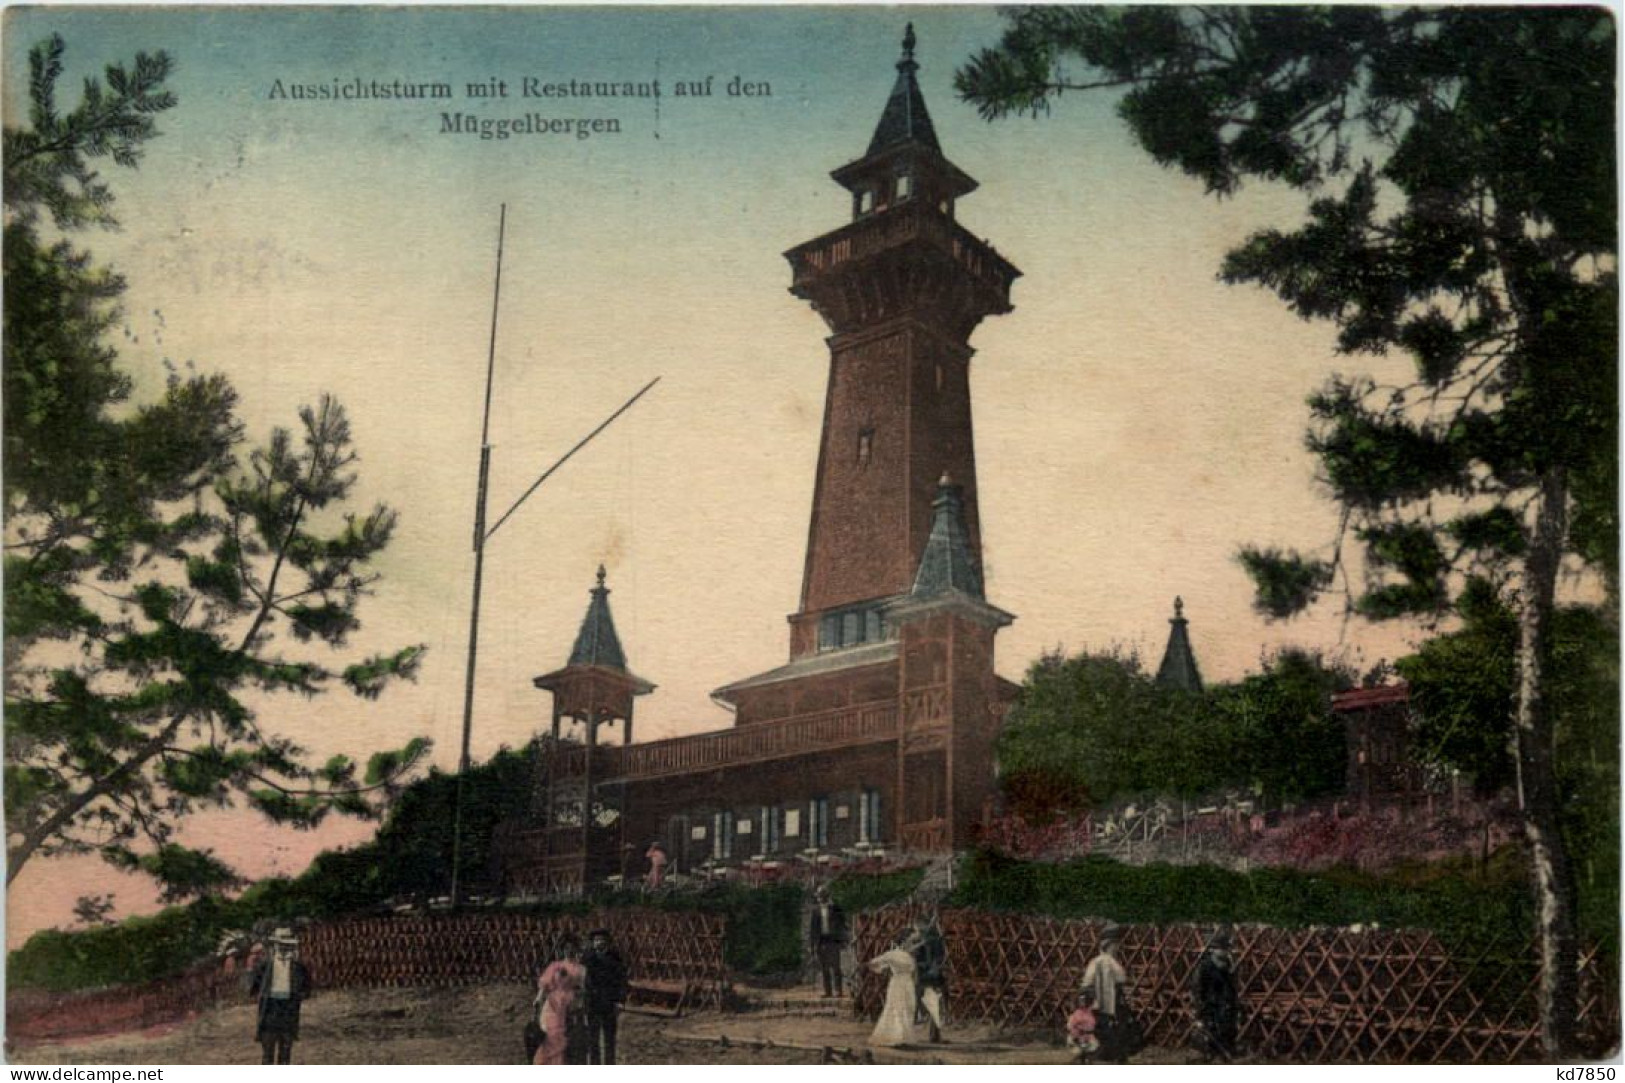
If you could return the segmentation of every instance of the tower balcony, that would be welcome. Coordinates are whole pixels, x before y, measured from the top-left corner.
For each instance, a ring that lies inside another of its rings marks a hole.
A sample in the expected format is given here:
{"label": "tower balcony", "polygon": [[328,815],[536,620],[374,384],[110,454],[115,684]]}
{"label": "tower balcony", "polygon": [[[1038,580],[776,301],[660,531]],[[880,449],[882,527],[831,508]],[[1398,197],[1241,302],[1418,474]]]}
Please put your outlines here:
{"label": "tower balcony", "polygon": [[[601,746],[594,750],[593,773],[604,781],[633,781],[721,768],[743,766],[863,744],[899,738],[899,711],[895,700],[853,706],[735,728],[627,746]],[[587,749],[579,746],[558,751],[552,766],[555,778],[571,777],[585,773]]]}
{"label": "tower balcony", "polygon": [[1021,271],[934,206],[922,201],[895,207],[855,222],[785,252],[792,269],[791,294],[809,301],[837,333],[853,330],[912,309],[928,307],[966,338],[983,317],[1010,312],[1009,289]]}

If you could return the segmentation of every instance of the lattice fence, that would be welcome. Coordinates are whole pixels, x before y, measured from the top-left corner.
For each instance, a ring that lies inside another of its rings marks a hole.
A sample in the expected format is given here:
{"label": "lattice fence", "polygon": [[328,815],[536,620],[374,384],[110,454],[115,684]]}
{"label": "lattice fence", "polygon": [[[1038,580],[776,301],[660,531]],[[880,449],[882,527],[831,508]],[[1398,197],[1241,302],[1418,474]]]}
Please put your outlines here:
{"label": "lattice fence", "polygon": [[[721,1008],[728,977],[724,956],[725,919],[719,915],[620,908],[589,915],[540,916],[516,914],[418,915],[343,920],[312,926],[301,934],[301,952],[318,990],[354,986],[442,986],[497,981],[533,982],[558,942],[569,934],[584,942],[590,930],[609,928],[633,980],[677,988],[686,1007]],[[212,961],[185,974],[145,984],[62,994],[9,991],[6,1004],[8,1040],[34,1042],[125,1032],[178,1021],[220,1003],[246,998],[246,974],[229,962]]]}
{"label": "lattice fence", "polygon": [[354,919],[314,926],[301,937],[301,953],[318,988],[357,986],[440,986],[496,981],[533,981],[562,939],[572,935],[584,943],[591,929],[608,928],[633,980],[684,984],[689,1005],[720,1007],[727,976],[724,952],[725,918],[711,914],[618,908],[587,915],[544,916],[519,914],[417,915]]}
{"label": "lattice fence", "polygon": [[[1471,958],[1454,956],[1428,931],[1238,928],[1235,935],[1242,1010],[1240,1045],[1270,1060],[1327,1063],[1501,1063],[1540,1059],[1537,1000],[1538,971],[1533,950],[1487,951]],[[1010,1027],[1060,1029],[1076,998],[1084,968],[1098,949],[1100,924],[970,910],[943,910],[938,915],[946,944],[949,1014]],[[1194,1022],[1190,989],[1206,931],[1196,926],[1126,926],[1119,955],[1133,982],[1132,1000],[1152,1044],[1181,1048],[1189,1043]],[[1580,1024],[1583,1047],[1600,1053],[1618,1046],[1620,1026],[1617,976],[1605,970],[1594,948],[1583,956]],[[856,917],[853,944],[860,963],[882,953],[926,908],[907,903]],[[873,1017],[884,999],[884,979],[860,965],[856,986],[857,1012]]]}

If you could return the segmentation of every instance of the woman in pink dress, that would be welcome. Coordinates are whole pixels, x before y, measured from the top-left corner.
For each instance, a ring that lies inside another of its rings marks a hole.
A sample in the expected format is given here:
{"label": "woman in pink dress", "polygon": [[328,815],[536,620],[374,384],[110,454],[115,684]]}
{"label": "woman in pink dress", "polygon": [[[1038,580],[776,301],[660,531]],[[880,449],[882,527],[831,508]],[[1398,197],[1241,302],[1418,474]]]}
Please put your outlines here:
{"label": "woman in pink dress", "polygon": [[538,1065],[563,1065],[567,1063],[570,1016],[582,989],[586,971],[579,961],[580,949],[575,939],[566,937],[558,946],[554,959],[539,975],[536,1002],[544,1038],[532,1062]]}
{"label": "woman in pink dress", "polygon": [[649,890],[659,890],[663,883],[664,871],[669,859],[660,841],[654,841],[648,849],[645,856],[649,863],[646,885]]}

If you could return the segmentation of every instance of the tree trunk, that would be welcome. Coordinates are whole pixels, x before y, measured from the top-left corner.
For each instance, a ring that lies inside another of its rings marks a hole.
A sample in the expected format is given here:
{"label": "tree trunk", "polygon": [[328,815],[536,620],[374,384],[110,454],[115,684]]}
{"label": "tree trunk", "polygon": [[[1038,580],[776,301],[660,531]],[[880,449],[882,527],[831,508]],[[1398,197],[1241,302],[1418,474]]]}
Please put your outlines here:
{"label": "tree trunk", "polygon": [[1576,889],[1559,822],[1559,798],[1553,754],[1553,722],[1547,690],[1547,667],[1556,582],[1568,521],[1566,476],[1556,468],[1543,476],[1535,504],[1533,529],[1523,582],[1514,735],[1520,808],[1530,856],[1536,916],[1536,939],[1540,964],[1540,1011],[1543,1046],[1548,1057],[1558,1061],[1575,1046],[1578,1008]]}

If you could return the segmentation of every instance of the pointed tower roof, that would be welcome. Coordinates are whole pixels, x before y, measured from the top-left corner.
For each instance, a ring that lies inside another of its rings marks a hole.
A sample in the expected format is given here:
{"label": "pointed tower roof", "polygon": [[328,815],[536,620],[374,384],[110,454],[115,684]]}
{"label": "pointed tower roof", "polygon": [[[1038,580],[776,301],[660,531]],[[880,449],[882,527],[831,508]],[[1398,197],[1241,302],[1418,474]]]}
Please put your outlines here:
{"label": "pointed tower roof", "polygon": [[570,666],[584,665],[626,670],[626,659],[615,628],[608,601],[609,588],[605,585],[606,573],[604,566],[600,565],[597,570],[597,585],[590,591],[591,599],[568,662]]}
{"label": "pointed tower roof", "polygon": [[963,518],[962,490],[945,472],[939,481],[938,492],[933,504],[934,518],[910,595],[913,599],[923,599],[955,591],[979,601],[986,601],[980,568],[976,564]]}
{"label": "pointed tower roof", "polygon": [[927,612],[948,608],[974,620],[1000,627],[1013,622],[1014,616],[986,602],[982,572],[974,554],[964,522],[962,491],[945,472],[940,479],[934,505],[934,518],[910,592],[887,606],[888,620],[904,621]]}
{"label": "pointed tower roof", "polygon": [[608,601],[610,590],[605,584],[606,573],[601,564],[597,571],[597,584],[590,592],[591,599],[566,667],[533,679],[537,688],[558,690],[575,678],[591,672],[600,683],[607,681],[615,687],[630,689],[633,695],[646,694],[656,688],[653,684],[631,673],[628,668],[625,654],[615,628]]}
{"label": "pointed tower roof", "polygon": [[917,174],[921,184],[941,196],[956,198],[975,190],[977,183],[945,157],[916,77],[919,65],[914,59],[915,36],[910,22],[904,35],[902,58],[896,63],[897,78],[864,156],[833,171],[831,175],[839,183],[855,192],[861,188],[873,186],[876,177],[904,170]]}
{"label": "pointed tower roof", "polygon": [[1170,620],[1171,629],[1167,645],[1156,678],[1156,683],[1161,686],[1195,692],[1202,692],[1203,684],[1189,639],[1187,628],[1189,622],[1183,617],[1183,599],[1176,596],[1174,603],[1174,616]]}
{"label": "pointed tower roof", "polygon": [[915,76],[919,68],[913,57],[916,40],[913,27],[908,23],[902,45],[902,56],[897,65],[898,77],[865,156],[872,156],[897,146],[909,143],[921,143],[941,155],[942,151]]}

